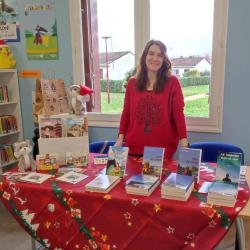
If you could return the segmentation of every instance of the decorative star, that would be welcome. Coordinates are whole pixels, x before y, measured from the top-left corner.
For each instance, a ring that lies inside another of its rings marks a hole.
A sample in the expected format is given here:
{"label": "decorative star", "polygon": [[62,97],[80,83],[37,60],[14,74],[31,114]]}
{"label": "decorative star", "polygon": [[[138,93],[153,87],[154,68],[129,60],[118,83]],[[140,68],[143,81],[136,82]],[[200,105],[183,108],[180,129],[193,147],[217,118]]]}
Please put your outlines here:
{"label": "decorative star", "polygon": [[130,221],[129,220],[127,224],[129,224],[127,225],[131,227],[132,226],[132,222]]}
{"label": "decorative star", "polygon": [[109,194],[105,195],[104,194],[104,199],[109,200],[113,199],[111,198],[113,197]]}
{"label": "decorative star", "polygon": [[72,190],[68,190],[67,189],[66,194],[70,196],[73,192]]}
{"label": "decorative star", "polygon": [[195,247],[195,243],[193,242],[191,242],[190,245],[193,249]]}
{"label": "decorative star", "polygon": [[217,218],[221,218],[221,214],[219,212],[217,215]]}
{"label": "decorative star", "polygon": [[131,203],[135,206],[137,206],[139,204],[139,200],[135,198],[134,197],[131,201]]}
{"label": "decorative star", "polygon": [[237,212],[239,212],[241,209],[241,207],[236,207],[235,210]]}
{"label": "decorative star", "polygon": [[47,221],[46,222],[45,220],[44,225],[48,230],[50,228],[51,224],[51,222]]}
{"label": "decorative star", "polygon": [[194,233],[189,233],[187,236],[188,239],[194,239],[195,235]]}
{"label": "decorative star", "polygon": [[75,246],[76,249],[79,249],[79,245],[77,243]]}
{"label": "decorative star", "polygon": [[213,220],[212,219],[209,223],[209,227],[214,228],[215,227],[217,223]]}
{"label": "decorative star", "polygon": [[104,242],[108,241],[107,240],[107,235],[103,234],[101,236],[101,240]]}
{"label": "decorative star", "polygon": [[165,229],[167,230],[169,234],[173,234],[175,230],[173,227],[169,226]]}
{"label": "decorative star", "polygon": [[156,213],[160,211],[161,209],[160,204],[154,204],[154,209]]}
{"label": "decorative star", "polygon": [[84,245],[83,250],[89,250],[90,249],[88,245]]}
{"label": "decorative star", "polygon": [[124,215],[124,216],[126,220],[130,220],[131,218],[131,214],[128,212],[127,211]]}
{"label": "decorative star", "polygon": [[117,249],[117,246],[115,245],[113,245],[113,249]]}
{"label": "decorative star", "polygon": [[10,193],[9,193],[5,191],[2,196],[3,196],[4,199],[9,200],[11,196]]}

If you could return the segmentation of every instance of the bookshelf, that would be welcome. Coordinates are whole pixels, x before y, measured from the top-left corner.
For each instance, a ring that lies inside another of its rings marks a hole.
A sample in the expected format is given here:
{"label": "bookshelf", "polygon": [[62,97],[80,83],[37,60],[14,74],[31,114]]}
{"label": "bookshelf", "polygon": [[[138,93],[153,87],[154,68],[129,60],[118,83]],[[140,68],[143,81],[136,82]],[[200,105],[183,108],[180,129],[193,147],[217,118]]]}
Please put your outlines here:
{"label": "bookshelf", "polygon": [[[3,145],[12,145],[14,142],[23,140],[23,134],[22,119],[20,103],[19,86],[18,82],[17,69],[0,69],[0,140],[1,150],[2,150]],[[7,161],[2,156],[2,151],[1,151],[0,165],[0,173],[7,167],[17,163],[17,161],[12,159],[13,160]]]}

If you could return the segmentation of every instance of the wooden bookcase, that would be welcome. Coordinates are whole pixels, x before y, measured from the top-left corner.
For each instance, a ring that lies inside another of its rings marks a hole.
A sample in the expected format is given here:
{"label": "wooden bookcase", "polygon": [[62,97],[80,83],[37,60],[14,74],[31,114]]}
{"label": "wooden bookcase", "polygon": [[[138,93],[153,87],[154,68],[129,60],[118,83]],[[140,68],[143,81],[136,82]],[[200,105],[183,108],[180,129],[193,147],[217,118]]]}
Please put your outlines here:
{"label": "wooden bookcase", "polygon": [[[19,86],[17,74],[17,69],[0,69],[0,90],[1,90],[7,86],[8,94],[8,100],[1,98],[0,107],[0,116],[9,115],[15,116],[17,125],[17,131],[11,131],[6,132],[1,129],[0,132],[0,145],[9,145],[14,143],[14,142],[23,140],[23,134],[22,119],[20,103]],[[3,162],[0,159],[0,174],[4,168],[11,165],[16,163],[18,161]],[[1,96],[4,95],[0,93]]]}

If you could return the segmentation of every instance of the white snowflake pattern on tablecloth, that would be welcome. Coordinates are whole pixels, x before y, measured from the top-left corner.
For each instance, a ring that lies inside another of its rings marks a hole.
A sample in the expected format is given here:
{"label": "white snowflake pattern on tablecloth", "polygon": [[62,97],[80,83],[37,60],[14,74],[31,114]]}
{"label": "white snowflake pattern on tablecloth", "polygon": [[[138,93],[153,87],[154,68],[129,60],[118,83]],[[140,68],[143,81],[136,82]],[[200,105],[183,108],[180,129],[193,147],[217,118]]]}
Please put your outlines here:
{"label": "white snowflake pattern on tablecloth", "polygon": [[131,201],[131,205],[132,203],[135,207],[136,206],[139,204],[139,200],[135,198],[134,197]]}
{"label": "white snowflake pattern on tablecloth", "polygon": [[166,229],[169,235],[170,234],[174,234],[175,230],[176,229],[170,226],[169,225]]}

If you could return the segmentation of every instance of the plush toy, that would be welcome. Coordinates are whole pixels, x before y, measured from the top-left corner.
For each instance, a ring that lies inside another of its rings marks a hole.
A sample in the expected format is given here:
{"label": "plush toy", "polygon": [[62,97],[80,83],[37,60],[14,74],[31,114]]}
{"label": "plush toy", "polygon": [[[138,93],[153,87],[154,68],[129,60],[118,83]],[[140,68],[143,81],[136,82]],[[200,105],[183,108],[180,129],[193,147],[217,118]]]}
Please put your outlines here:
{"label": "plush toy", "polygon": [[25,141],[17,142],[13,144],[14,150],[14,155],[18,160],[18,171],[20,172],[24,172],[30,169],[33,171],[37,170],[36,169],[36,167],[35,162],[34,162],[30,153],[32,152],[32,148],[28,139]]}
{"label": "plush toy", "polygon": [[71,85],[68,90],[71,108],[74,114],[79,115],[84,114],[84,113],[86,110],[85,104],[92,99],[92,96],[93,90],[89,88],[84,85]]}
{"label": "plush toy", "polygon": [[12,54],[10,52],[9,47],[5,42],[4,40],[0,40],[0,68],[2,69],[6,69],[15,68],[16,64],[16,60],[14,59]]}

